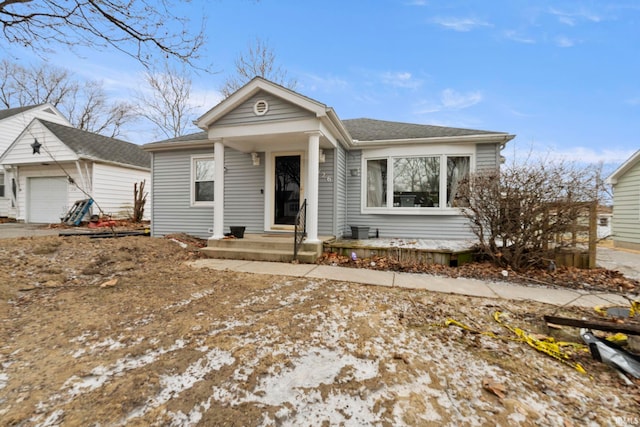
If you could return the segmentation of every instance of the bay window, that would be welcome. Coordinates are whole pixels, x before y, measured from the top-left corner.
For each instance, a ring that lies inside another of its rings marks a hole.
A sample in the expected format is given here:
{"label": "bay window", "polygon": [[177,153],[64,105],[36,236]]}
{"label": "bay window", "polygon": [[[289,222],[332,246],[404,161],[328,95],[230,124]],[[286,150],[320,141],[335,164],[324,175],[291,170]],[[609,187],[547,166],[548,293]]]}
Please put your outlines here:
{"label": "bay window", "polygon": [[363,184],[367,190],[363,192],[364,201],[363,208],[371,212],[434,212],[457,206],[456,195],[462,180],[468,176],[471,170],[471,155],[447,155],[443,154],[427,155],[394,155],[380,156],[366,155],[362,166],[367,170],[363,175]]}

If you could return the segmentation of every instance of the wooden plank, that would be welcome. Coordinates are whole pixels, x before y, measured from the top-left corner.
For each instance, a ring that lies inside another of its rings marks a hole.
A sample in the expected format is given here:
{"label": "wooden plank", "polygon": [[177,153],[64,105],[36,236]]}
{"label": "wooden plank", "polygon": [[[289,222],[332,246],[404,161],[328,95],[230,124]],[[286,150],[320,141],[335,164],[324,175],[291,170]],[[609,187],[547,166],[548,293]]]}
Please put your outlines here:
{"label": "wooden plank", "polygon": [[560,325],[582,328],[596,329],[596,330],[612,332],[619,332],[632,335],[640,335],[640,325],[624,323],[622,324],[609,321],[589,320],[585,320],[568,318],[546,315],[544,315],[545,322]]}

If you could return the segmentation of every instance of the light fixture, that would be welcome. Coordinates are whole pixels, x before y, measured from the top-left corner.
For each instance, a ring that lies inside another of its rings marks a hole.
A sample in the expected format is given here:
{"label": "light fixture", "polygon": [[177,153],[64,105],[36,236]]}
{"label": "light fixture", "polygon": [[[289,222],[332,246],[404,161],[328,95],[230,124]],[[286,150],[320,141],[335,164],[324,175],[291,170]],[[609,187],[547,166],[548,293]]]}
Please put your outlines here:
{"label": "light fixture", "polygon": [[256,152],[252,152],[251,154],[252,162],[253,166],[259,166],[260,164],[260,157],[258,153]]}
{"label": "light fixture", "polygon": [[357,168],[353,168],[355,169],[350,169],[350,174],[352,177],[356,177],[360,175],[360,170]]}
{"label": "light fixture", "polygon": [[326,159],[325,154],[323,150],[324,149],[319,149],[319,163],[324,163]]}

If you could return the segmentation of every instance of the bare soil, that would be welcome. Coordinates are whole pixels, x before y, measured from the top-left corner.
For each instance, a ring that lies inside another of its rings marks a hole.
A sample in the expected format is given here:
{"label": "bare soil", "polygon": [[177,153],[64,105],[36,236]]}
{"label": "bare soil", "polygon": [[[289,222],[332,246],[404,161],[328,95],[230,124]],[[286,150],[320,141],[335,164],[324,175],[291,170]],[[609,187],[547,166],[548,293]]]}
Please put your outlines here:
{"label": "bare soil", "polygon": [[[500,311],[507,326],[518,327],[530,334],[549,334],[541,316],[551,313],[579,318],[595,316],[592,310],[552,307],[540,303],[476,298],[328,281],[191,268],[188,262],[200,257],[194,240],[185,249],[172,240],[135,237],[104,239],[54,236],[0,240],[0,404],[0,424],[13,426],[224,425],[233,426],[286,425],[328,425],[525,426],[640,425],[640,381],[632,379],[624,381],[609,367],[593,360],[583,347],[567,347],[570,358],[563,363],[530,347],[493,318]],[[559,332],[564,340],[580,341],[575,330],[567,327]],[[469,328],[444,325],[451,318]],[[572,364],[580,362],[588,374],[579,373]]]}

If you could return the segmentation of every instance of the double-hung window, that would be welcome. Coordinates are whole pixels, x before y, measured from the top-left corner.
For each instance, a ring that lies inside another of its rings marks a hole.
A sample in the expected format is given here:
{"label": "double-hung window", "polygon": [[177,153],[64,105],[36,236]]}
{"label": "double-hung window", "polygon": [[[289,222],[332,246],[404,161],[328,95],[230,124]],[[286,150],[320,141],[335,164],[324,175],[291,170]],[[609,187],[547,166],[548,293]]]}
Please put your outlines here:
{"label": "double-hung window", "polygon": [[393,153],[384,153],[382,157],[375,152],[363,153],[363,167],[366,172],[362,174],[363,180],[363,212],[412,213],[434,213],[460,206],[456,197],[461,181],[471,173],[472,154],[430,154],[411,153],[407,152]]}
{"label": "double-hung window", "polygon": [[192,205],[196,206],[201,205],[212,205],[214,198],[214,159],[211,155],[206,157],[192,157],[192,162],[191,166],[192,186],[191,194],[192,200]]}

